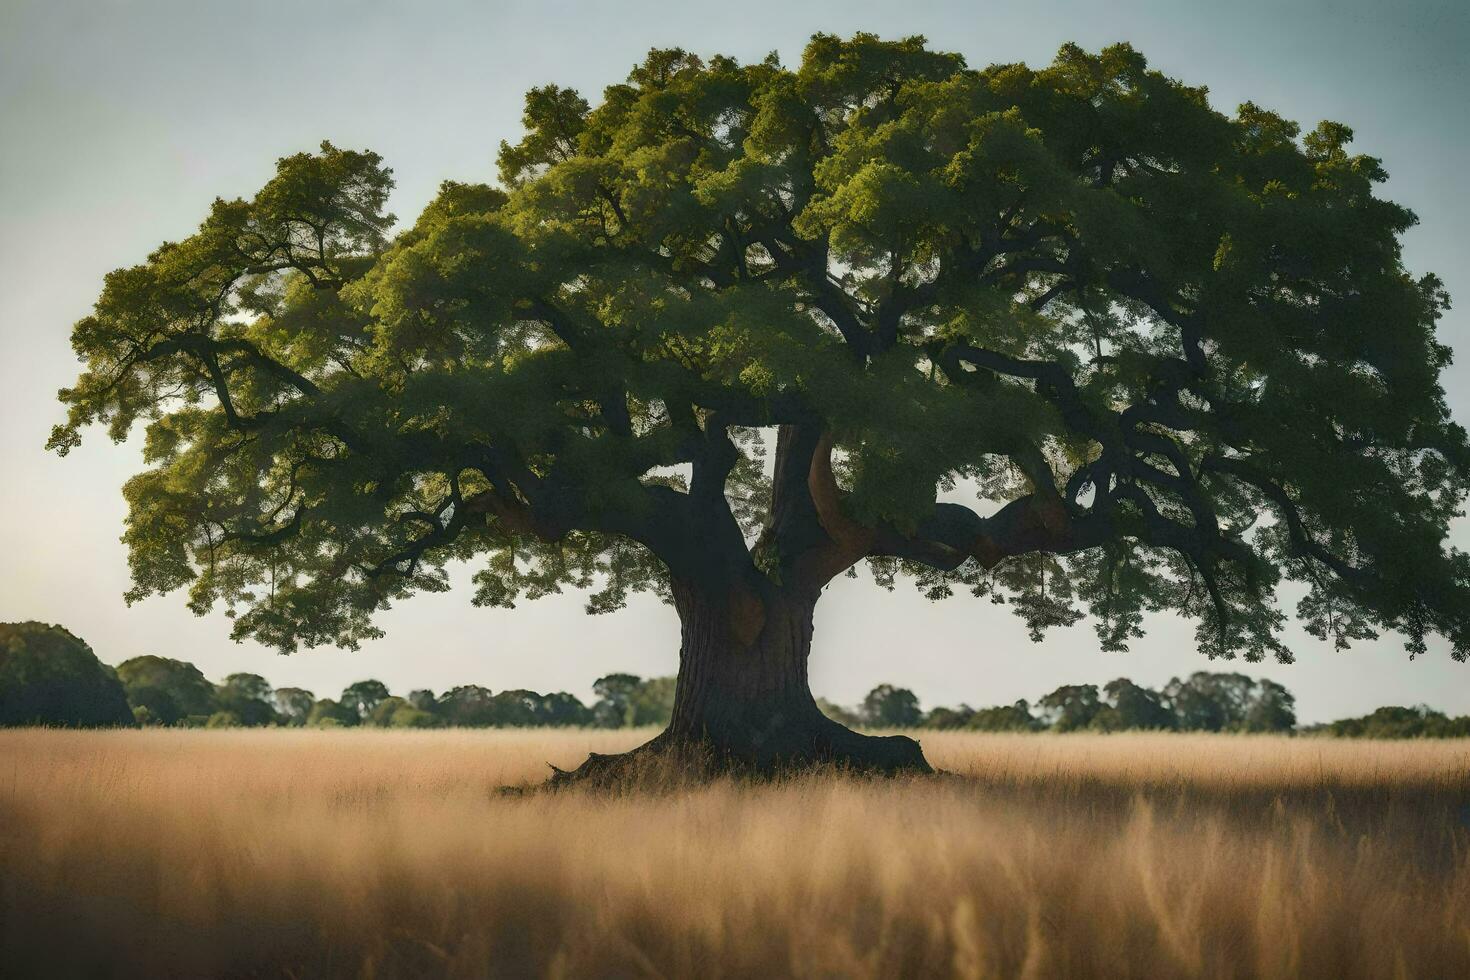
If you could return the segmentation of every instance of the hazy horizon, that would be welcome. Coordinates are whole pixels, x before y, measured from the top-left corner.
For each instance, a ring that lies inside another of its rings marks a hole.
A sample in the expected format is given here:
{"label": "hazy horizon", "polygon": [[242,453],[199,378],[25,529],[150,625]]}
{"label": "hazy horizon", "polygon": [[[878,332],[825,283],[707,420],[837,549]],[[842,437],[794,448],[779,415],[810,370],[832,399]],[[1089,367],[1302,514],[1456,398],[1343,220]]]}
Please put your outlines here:
{"label": "hazy horizon", "polygon": [[[389,209],[410,223],[444,179],[493,181],[498,142],[518,138],[524,90],[550,81],[577,88],[593,102],[652,46],[757,60],[773,50],[795,65],[811,32],[926,35],[933,47],[961,52],[972,66],[1014,61],[1043,64],[1068,40],[1090,49],[1129,40],[1166,74],[1210,87],[1212,104],[1224,112],[1249,99],[1304,125],[1331,118],[1355,129],[1354,150],[1381,157],[1392,178],[1378,192],[1415,210],[1421,223],[1404,237],[1410,271],[1438,273],[1461,304],[1441,321],[1440,337],[1461,355],[1443,379],[1457,420],[1470,423],[1470,247],[1462,238],[1470,213],[1460,171],[1470,143],[1463,93],[1470,90],[1470,6],[1458,2],[1261,4],[1032,2],[1017,10],[980,4],[705,4],[323,4],[109,3],[67,5],[0,0],[0,325],[0,621],[38,620],[66,625],[110,664],[147,652],[192,661],[213,680],[243,670],[329,696],[355,680],[375,676],[397,692],[462,684],[569,691],[587,699],[594,678],[618,670],[654,677],[677,670],[678,622],[671,609],[644,595],[613,616],[587,618],[574,591],[507,610],[474,609],[468,588],[415,598],[379,618],[388,635],[357,652],[316,649],[278,660],[256,643],[231,644],[222,612],[196,619],[178,594],[128,607],[121,482],[142,468],[137,437],[119,448],[98,428],[64,461],[41,448],[62,413],[54,393],[76,377],[69,327],[88,311],[108,270],[137,263],[160,242],[192,233],[214,197],[251,196],[270,175],[277,157],[331,142],[380,152],[398,179]],[[1129,654],[1103,654],[1087,621],[1033,646],[1008,608],[963,597],[932,605],[908,584],[884,593],[865,574],[835,581],[817,608],[811,680],[815,694],[850,704],[880,681],[912,688],[927,706],[1031,700],[1062,683],[1102,683],[1121,675],[1153,687],[1196,670],[1235,670],[1280,681],[1296,694],[1303,723],[1361,714],[1383,704],[1423,702],[1453,714],[1470,713],[1470,664],[1453,664],[1442,640],[1414,663],[1394,635],[1341,652],[1289,625],[1296,665],[1209,661],[1193,650],[1193,625],[1155,616]],[[1454,541],[1470,545],[1463,519]]]}

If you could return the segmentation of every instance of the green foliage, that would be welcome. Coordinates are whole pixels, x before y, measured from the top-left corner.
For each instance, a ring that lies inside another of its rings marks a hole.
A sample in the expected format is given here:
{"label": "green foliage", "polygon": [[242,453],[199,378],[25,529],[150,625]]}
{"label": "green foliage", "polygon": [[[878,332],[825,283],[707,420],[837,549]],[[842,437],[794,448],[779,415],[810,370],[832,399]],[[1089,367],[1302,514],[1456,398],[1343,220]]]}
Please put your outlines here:
{"label": "green foliage", "polygon": [[[464,685],[451,689],[437,699],[430,691],[419,691],[410,696],[410,710],[442,724],[459,727],[558,727],[591,725],[594,721],[594,713],[572,695],[562,691],[545,695],[522,689],[494,692],[477,685]],[[398,720],[399,712],[394,713],[395,724],[407,724]]]}
{"label": "green foliage", "polygon": [[816,698],[816,703],[819,709],[827,718],[849,727],[856,727],[862,724],[862,720],[858,712],[834,703],[824,698]]}
{"label": "green foliage", "polygon": [[962,729],[993,732],[1023,732],[1040,730],[1043,724],[1032,715],[1029,703],[1022,699],[1011,705],[974,709],[964,704],[957,708],[937,707],[925,714],[921,727],[945,730],[957,730]]}
{"label": "green foliage", "polygon": [[615,728],[634,725],[635,701],[643,680],[638,676],[624,673],[617,673],[598,678],[593,685],[593,691],[598,700],[593,708],[594,716],[599,727]]}
{"label": "green foliage", "polygon": [[390,696],[379,701],[371,711],[363,723],[375,727],[404,728],[429,728],[440,727],[443,723],[442,719],[432,711],[420,709],[404,698]]}
{"label": "green foliage", "polygon": [[540,696],[534,692],[523,689],[515,689],[498,692],[489,699],[490,723],[496,727],[532,727],[537,723]]}
{"label": "green foliage", "polygon": [[1024,700],[1019,700],[1010,706],[1000,706],[975,710],[968,716],[964,727],[976,731],[1016,732],[1037,731],[1043,726],[1031,713],[1029,704]]}
{"label": "green foliage", "polygon": [[873,688],[864,699],[859,712],[863,724],[877,728],[901,728],[914,727],[920,722],[922,715],[917,697],[911,690],[883,684]]}
{"label": "green foliage", "polygon": [[151,655],[144,655],[122,662],[116,669],[130,705],[147,709],[151,721],[165,725],[179,724],[192,717],[200,724],[217,710],[216,689],[193,664]]}
{"label": "green foliage", "polygon": [[1295,725],[1294,698],[1285,688],[1268,680],[1258,681],[1241,674],[1196,672],[1186,679],[1173,679],[1164,689],[1164,695],[1173,706],[1178,726],[1185,730],[1218,731],[1290,731]]}
{"label": "green foliage", "polygon": [[[1377,159],[1348,151],[1352,130],[1327,121],[1309,132],[1250,102],[1229,116],[1122,44],[1092,54],[1067,44],[1048,67],[974,67],[915,38],[893,41],[815,35],[796,67],[657,49],[596,103],[555,84],[528,93],[524,139],[500,148],[500,187],[449,182],[413,224],[390,236],[390,172],[375,154],[334,148],[286,157],[254,198],[216,202],[196,233],[108,276],[93,312],[73,328],[83,367],[50,444],[64,454],[97,422],[116,440],[145,425],[147,468],[125,486],[133,599],[184,588],[198,613],[223,604],[243,636],[285,649],[377,637],[373,614],[414,592],[445,590],[449,562],[475,563],[476,603],[505,606],[572,587],[594,589],[588,611],[616,610],[635,592],[758,583],[815,594],[829,577],[866,558],[885,585],[906,574],[935,599],[962,589],[1011,605],[1035,639],[1092,613],[1104,648],[1121,649],[1140,634],[1145,612],[1174,611],[1198,623],[1197,647],[1211,657],[1290,660],[1274,589],[1285,578],[1307,587],[1296,612],[1311,633],[1340,645],[1397,629],[1417,656],[1438,633],[1458,660],[1470,653],[1470,558],[1447,545],[1447,530],[1470,488],[1470,445],[1448,411],[1439,377],[1450,357],[1434,330],[1448,299],[1436,277],[1409,275],[1399,241],[1416,217],[1374,193],[1386,176]],[[819,501],[805,479],[769,480],[760,461],[772,426],[789,436],[776,470],[835,473]]]}
{"label": "green foliage", "polygon": [[276,724],[279,718],[272,703],[274,693],[269,683],[259,675],[238,672],[227,677],[217,690],[215,700],[220,710],[234,715],[241,726],[252,727]]}
{"label": "green foliage", "polygon": [[41,725],[65,727],[130,727],[138,723],[114,671],[100,663],[88,645],[63,628],[34,622],[0,624],[0,726]]}
{"label": "green foliage", "polygon": [[352,727],[360,724],[361,719],[357,711],[351,706],[342,704],[333,699],[325,698],[314,703],[307,715],[305,725],[309,727]]}
{"label": "green foliage", "polygon": [[389,696],[378,702],[363,720],[363,724],[378,727],[391,727],[395,712],[401,708],[410,707],[404,699],[397,697]]}
{"label": "green foliage", "polygon": [[591,725],[594,717],[593,712],[574,696],[566,692],[557,692],[542,696],[537,696],[536,717],[538,724],[556,727],[581,727]]}
{"label": "green foliage", "polygon": [[632,724],[636,726],[666,726],[672,715],[676,685],[676,679],[673,675],[648,679],[640,685],[633,699]]}
{"label": "green foliage", "polygon": [[315,702],[315,696],[311,691],[294,687],[276,688],[271,697],[278,717],[282,724],[295,727],[305,725]]}
{"label": "green foliage", "polygon": [[[88,647],[61,628],[28,623],[0,625],[0,725],[39,724],[76,726],[169,724],[186,727],[228,728],[275,724],[318,727],[436,728],[441,727],[610,727],[667,725],[673,706],[674,676],[644,679],[632,674],[608,674],[593,685],[599,700],[590,708],[566,691],[543,695],[529,690],[492,691],[476,685],[462,685],[437,696],[430,690],[415,690],[406,699],[391,695],[380,682],[368,680],[349,686],[343,700],[315,700],[311,692],[291,687],[275,689],[259,674],[233,674],[215,688],[192,664],[158,657],[137,657],[114,670],[98,663]],[[1122,677],[1102,686],[1070,685],[1057,688],[1032,707],[1026,700],[995,707],[937,707],[924,714],[913,692],[887,684],[876,686],[855,710],[818,698],[818,708],[829,718],[849,726],[1002,732],[1151,730],[1290,733],[1296,731],[1295,698],[1281,684],[1236,673],[1197,672],[1156,692]],[[1307,734],[1369,738],[1470,737],[1470,718],[1451,718],[1424,706],[1381,708],[1371,714],[1302,729]],[[149,702],[176,713],[180,702],[196,708],[211,697],[212,710],[160,716],[146,703],[129,707],[119,675],[126,673]],[[371,701],[372,707],[361,715],[358,707]]]}
{"label": "green foliage", "polygon": [[390,727],[399,728],[432,728],[439,727],[442,723],[439,717],[432,713],[415,708],[409,704],[397,708],[393,713],[388,723]]}
{"label": "green foliage", "polygon": [[492,690],[476,685],[460,685],[446,692],[438,700],[437,712],[447,725],[458,727],[487,727],[494,724],[495,712]]}
{"label": "green foliage", "polygon": [[1127,730],[1167,730],[1176,727],[1177,722],[1173,712],[1163,696],[1154,691],[1136,684],[1125,678],[1118,678],[1103,687],[1104,704],[1092,718],[1089,727],[1104,731]]}
{"label": "green foliage", "polygon": [[1384,706],[1363,717],[1344,719],[1308,729],[1310,734],[1325,734],[1340,737],[1367,738],[1470,738],[1470,715],[1452,718],[1421,704],[1415,707]]}
{"label": "green foliage", "polygon": [[941,706],[933,709],[925,714],[922,723],[922,727],[942,730],[957,729],[963,728],[976,712],[967,705],[962,705],[957,708],[952,708]]}
{"label": "green foliage", "polygon": [[1290,732],[1296,727],[1295,698],[1285,687],[1265,679],[1257,681],[1241,727],[1247,732]]}
{"label": "green foliage", "polygon": [[1037,704],[1043,721],[1052,731],[1063,732],[1076,731],[1089,728],[1104,706],[1099,698],[1097,686],[1090,685],[1068,685],[1060,687],[1040,699]]}
{"label": "green foliage", "polygon": [[390,692],[382,682],[370,679],[353,683],[344,689],[338,703],[345,710],[355,715],[359,722],[367,722],[378,705],[390,697]]}
{"label": "green foliage", "polygon": [[672,715],[676,680],[673,676],[644,679],[635,675],[619,673],[605,676],[594,682],[593,691],[598,699],[591,708],[587,723],[609,728],[666,725]]}
{"label": "green foliage", "polygon": [[[1296,729],[1295,699],[1283,686],[1267,679],[1253,679],[1238,673],[1197,672],[1183,681],[1175,677],[1163,691],[1155,691],[1120,677],[1098,689],[1096,685],[1063,685],[1037,701],[1035,713],[1024,699],[1009,706],[974,709],[964,704],[957,708],[936,707],[923,716],[922,728],[992,731],[1159,731],[1292,732]],[[877,691],[892,690],[890,685],[882,685]]]}

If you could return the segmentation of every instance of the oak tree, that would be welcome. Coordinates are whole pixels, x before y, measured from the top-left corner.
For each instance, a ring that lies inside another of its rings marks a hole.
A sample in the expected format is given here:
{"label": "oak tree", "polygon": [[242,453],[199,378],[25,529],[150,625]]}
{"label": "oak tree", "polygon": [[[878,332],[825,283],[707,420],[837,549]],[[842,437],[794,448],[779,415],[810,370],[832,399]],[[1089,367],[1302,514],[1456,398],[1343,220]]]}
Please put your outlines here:
{"label": "oak tree", "polygon": [[502,607],[569,587],[590,588],[589,610],[607,613],[641,590],[670,598],[683,626],[673,718],[650,750],[699,742],[724,759],[760,766],[828,760],[876,769],[925,768],[912,740],[861,736],[823,716],[807,688],[813,609],[826,584],[865,561],[883,585],[908,576],[934,599],[962,592],[1008,601],[1035,637],[1091,615],[1103,648],[1124,649],[1154,610],[1191,617],[1207,656],[1288,659],[1276,586],[1291,579],[1305,592],[1295,611],[1310,632],[1341,645],[1395,629],[1417,654],[1438,633],[1460,660],[1470,651],[1470,565],[1445,539],[1470,479],[1466,432],[1449,418],[1439,378],[1451,355],[1434,330],[1447,298],[1439,280],[1405,270],[1399,238],[1416,217],[1374,193],[1386,174],[1377,159],[1349,151],[1349,128],[1326,121],[1309,132],[1253,103],[1225,115],[1198,89],[1161,75],[1125,44],[1090,53],[1069,45],[1042,70],[1011,63],[978,70],[922,41],[816,35],[796,67],[658,49],[596,103],[554,84],[528,94],[521,140],[501,145],[498,186],[452,182],[401,231],[385,211],[391,176],[377,155],[332,146],[286,158],[254,198],[216,201],[197,232],[108,277],[94,312],[74,327],[83,369],[50,444],[65,453],[95,421],[118,439],[146,424],[146,468],[125,487],[133,598],[185,588],[198,612],[221,604],[235,615],[234,633],[285,649],[376,637],[373,614],[414,592],[446,589],[450,564],[471,563],[478,603]]}

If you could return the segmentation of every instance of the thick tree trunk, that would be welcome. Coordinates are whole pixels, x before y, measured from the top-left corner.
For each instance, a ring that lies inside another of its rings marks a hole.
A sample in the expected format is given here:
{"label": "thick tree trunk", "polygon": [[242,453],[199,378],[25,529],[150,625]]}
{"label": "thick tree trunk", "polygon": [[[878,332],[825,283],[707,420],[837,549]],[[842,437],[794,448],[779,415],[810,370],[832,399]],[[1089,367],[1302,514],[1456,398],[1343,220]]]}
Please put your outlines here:
{"label": "thick tree trunk", "polygon": [[830,765],[869,773],[931,772],[917,742],[904,736],[877,737],[857,733],[822,715],[810,691],[807,671],[815,600],[771,588],[759,599],[739,587],[716,593],[677,582],[673,592],[683,631],[673,715],[667,729],[648,744],[623,756],[594,755],[576,772],[558,772],[556,782],[616,775],[634,761],[666,753],[687,754],[720,771],[741,771],[764,774]]}

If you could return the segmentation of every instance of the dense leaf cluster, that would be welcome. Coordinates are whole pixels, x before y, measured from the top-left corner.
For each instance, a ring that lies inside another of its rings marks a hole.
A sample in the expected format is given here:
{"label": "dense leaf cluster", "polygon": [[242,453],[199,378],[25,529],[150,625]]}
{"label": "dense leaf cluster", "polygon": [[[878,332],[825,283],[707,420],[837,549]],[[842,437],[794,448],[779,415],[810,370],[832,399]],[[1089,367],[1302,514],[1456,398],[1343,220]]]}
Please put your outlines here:
{"label": "dense leaf cluster", "polygon": [[499,186],[451,183],[402,231],[384,211],[391,176],[377,155],[334,148],[287,157],[255,198],[217,202],[197,232],[114,274],[72,338],[86,370],[62,398],[71,412],[51,441],[63,453],[96,421],[118,439],[144,423],[148,468],[126,486],[134,598],[185,587],[199,612],[221,603],[236,617],[235,633],[287,649],[377,636],[371,615],[415,591],[445,589],[449,562],[473,562],[479,603],[504,606],[569,587],[593,588],[590,611],[615,610],[636,590],[775,588],[811,593],[863,560],[884,584],[907,574],[936,599],[963,590],[1010,603],[1036,637],[1092,613],[1104,648],[1125,648],[1149,611],[1174,610],[1199,622],[1198,647],[1210,656],[1288,659],[1274,589],[1285,578],[1305,587],[1297,612],[1312,633],[1341,645],[1393,628],[1416,654],[1438,632],[1460,660],[1470,651],[1470,560],[1445,542],[1470,480],[1466,432],[1449,418],[1439,377],[1451,354],[1433,333],[1447,299],[1438,279],[1405,270],[1398,238],[1416,218],[1373,192],[1386,175],[1375,158],[1349,152],[1350,129],[1326,122],[1309,132],[1253,103],[1222,115],[1201,90],[1164,77],[1126,44],[1091,54],[1069,44],[1042,70],[1011,63],[977,70],[921,41],[815,36],[795,68],[659,49],[596,103],[555,85],[528,94],[523,139],[502,145]]}

